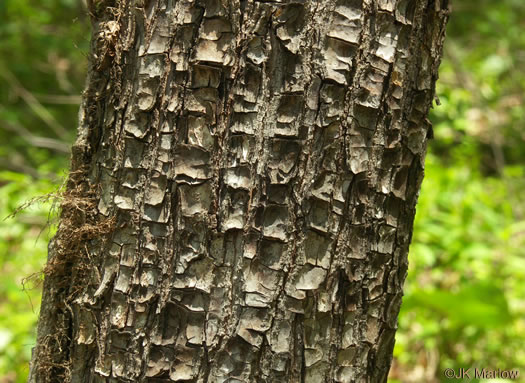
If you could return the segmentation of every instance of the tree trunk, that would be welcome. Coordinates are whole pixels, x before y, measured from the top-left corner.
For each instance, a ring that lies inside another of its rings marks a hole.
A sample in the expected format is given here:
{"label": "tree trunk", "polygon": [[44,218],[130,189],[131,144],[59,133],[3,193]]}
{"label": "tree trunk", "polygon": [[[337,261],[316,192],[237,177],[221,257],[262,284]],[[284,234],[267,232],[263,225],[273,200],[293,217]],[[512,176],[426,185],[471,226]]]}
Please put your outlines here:
{"label": "tree trunk", "polygon": [[423,175],[426,145],[432,131],[427,115],[433,99],[447,16],[447,0],[309,0],[305,1],[201,0],[101,0],[92,2],[93,32],[91,66],[81,109],[78,138],[73,148],[71,174],[63,200],[60,227],[50,246],[36,346],[31,367],[30,382],[320,382],[387,382],[417,197]]}

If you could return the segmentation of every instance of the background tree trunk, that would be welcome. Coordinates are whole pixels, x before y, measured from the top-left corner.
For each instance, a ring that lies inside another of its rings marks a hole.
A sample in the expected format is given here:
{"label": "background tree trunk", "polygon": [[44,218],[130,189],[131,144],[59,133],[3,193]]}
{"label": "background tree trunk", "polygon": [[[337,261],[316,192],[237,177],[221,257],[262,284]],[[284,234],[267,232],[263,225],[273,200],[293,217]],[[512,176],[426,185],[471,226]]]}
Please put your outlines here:
{"label": "background tree trunk", "polygon": [[426,117],[433,98],[447,17],[446,0],[322,0],[298,1],[168,0],[102,0],[91,3],[94,30],[90,71],[80,115],[80,126],[72,157],[72,169],[62,206],[61,224],[50,247],[37,341],[31,368],[30,382],[82,382],[385,382],[391,361],[416,201],[423,174],[425,150],[432,129]]}

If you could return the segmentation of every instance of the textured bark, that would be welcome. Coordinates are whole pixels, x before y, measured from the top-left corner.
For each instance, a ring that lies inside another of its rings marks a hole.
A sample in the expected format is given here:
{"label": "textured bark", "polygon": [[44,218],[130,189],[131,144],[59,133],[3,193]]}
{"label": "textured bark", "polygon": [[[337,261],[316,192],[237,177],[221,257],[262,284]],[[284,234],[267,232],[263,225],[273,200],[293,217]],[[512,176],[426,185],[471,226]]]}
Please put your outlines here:
{"label": "textured bark", "polygon": [[37,340],[30,382],[274,382],[385,382],[391,361],[416,201],[423,175],[425,151],[432,127],[426,118],[433,99],[447,16],[446,0],[309,0],[283,1],[186,0],[102,0],[91,3],[94,30],[90,71],[81,111],[78,138],[72,153],[72,169],[58,233],[51,243]]}

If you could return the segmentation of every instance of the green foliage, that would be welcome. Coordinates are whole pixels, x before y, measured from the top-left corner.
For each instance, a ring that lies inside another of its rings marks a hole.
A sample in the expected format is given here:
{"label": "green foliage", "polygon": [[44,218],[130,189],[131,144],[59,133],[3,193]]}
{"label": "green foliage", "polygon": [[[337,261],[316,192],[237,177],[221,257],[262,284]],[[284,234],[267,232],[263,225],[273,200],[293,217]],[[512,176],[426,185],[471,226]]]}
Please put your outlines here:
{"label": "green foliage", "polygon": [[[41,176],[46,176],[48,172],[56,173],[68,165],[66,159],[69,144],[74,138],[78,107],[78,100],[84,81],[87,64],[87,55],[90,37],[87,18],[79,0],[2,0],[0,10],[0,81],[0,141],[9,145],[0,145],[0,167],[31,174],[37,178],[38,173],[36,168],[45,163]],[[43,143],[35,139],[35,137],[48,139]]]}
{"label": "green foliage", "polygon": [[522,130],[525,120],[524,104],[525,72],[525,36],[522,31],[525,26],[525,2],[518,0],[493,1],[489,0],[456,0],[452,2],[453,10],[447,31],[444,59],[441,66],[438,93],[442,106],[435,109],[432,118],[438,135],[432,149],[442,159],[454,160],[461,162],[470,157],[479,158],[483,172],[487,174],[500,174],[505,166],[511,164],[523,164],[525,160],[523,145],[525,137]]}
{"label": "green foliage", "polygon": [[443,374],[444,369],[478,367],[510,369],[525,365],[525,267],[525,198],[521,192],[525,187],[525,137],[521,129],[524,121],[523,98],[525,87],[524,57],[525,41],[523,31],[525,16],[525,1],[455,0],[437,90],[441,104],[431,115],[435,130],[435,140],[431,143],[426,163],[426,174],[417,208],[413,240],[409,256],[410,265],[400,317],[392,378],[405,382],[429,382],[448,381]]}
{"label": "green foliage", "polygon": [[415,224],[415,234],[409,257],[410,265],[399,323],[400,329],[395,354],[397,362],[406,367],[417,364],[423,354],[438,352],[432,366],[425,366],[442,373],[447,366],[455,369],[482,366],[489,368],[516,368],[525,364],[524,335],[525,319],[525,294],[523,261],[525,254],[524,218],[522,212],[524,201],[517,195],[509,195],[509,189],[525,187],[522,168],[510,167],[500,178],[486,178],[465,163],[445,168],[433,154],[427,157],[426,177],[420,196]]}
{"label": "green foliage", "polygon": [[3,281],[0,285],[0,377],[7,382],[13,381],[20,382],[27,381],[28,363],[35,340],[35,328],[40,300],[41,276],[39,272],[47,253],[47,244],[53,232],[52,227],[46,224],[50,218],[51,201],[44,203],[35,203],[19,213],[15,218],[8,218],[9,215],[15,212],[16,208],[34,197],[52,192],[56,189],[56,183],[44,180],[36,182],[29,176],[23,174],[0,170],[0,200],[7,202],[0,205],[0,273]]}
{"label": "green foliage", "polygon": [[14,218],[5,219],[20,205],[37,196],[43,195],[56,189],[67,165],[69,146],[74,137],[77,123],[78,102],[85,76],[90,35],[88,18],[80,0],[0,0],[0,148],[0,273],[2,280],[0,287],[0,383],[27,381],[28,363],[35,340],[35,328],[40,300],[41,277],[39,273],[46,258],[48,243],[53,229],[46,226],[51,205],[36,203],[21,212]]}

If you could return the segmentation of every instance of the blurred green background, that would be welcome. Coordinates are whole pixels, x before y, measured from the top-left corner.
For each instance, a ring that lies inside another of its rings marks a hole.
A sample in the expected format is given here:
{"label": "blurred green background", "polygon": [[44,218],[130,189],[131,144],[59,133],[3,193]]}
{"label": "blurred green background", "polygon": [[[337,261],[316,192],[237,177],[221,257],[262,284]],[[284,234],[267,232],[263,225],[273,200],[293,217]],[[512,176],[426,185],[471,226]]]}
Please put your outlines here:
{"label": "blurred green background", "polygon": [[[525,0],[454,0],[437,91],[441,105],[432,111],[435,135],[427,156],[426,174],[419,200],[405,296],[400,317],[391,382],[445,382],[444,368],[462,368],[518,369],[525,378],[525,192],[525,133],[523,129],[525,113]],[[84,3],[79,0],[0,0],[0,278],[0,383],[26,382],[31,348],[34,343],[42,277],[39,271],[45,261],[48,242],[53,233],[54,214],[50,214],[51,202],[36,202],[13,218],[4,219],[20,205],[34,197],[57,190],[66,175],[69,158],[69,146],[75,135],[78,107],[86,71],[89,42],[89,22]]]}

